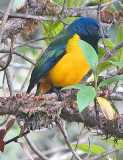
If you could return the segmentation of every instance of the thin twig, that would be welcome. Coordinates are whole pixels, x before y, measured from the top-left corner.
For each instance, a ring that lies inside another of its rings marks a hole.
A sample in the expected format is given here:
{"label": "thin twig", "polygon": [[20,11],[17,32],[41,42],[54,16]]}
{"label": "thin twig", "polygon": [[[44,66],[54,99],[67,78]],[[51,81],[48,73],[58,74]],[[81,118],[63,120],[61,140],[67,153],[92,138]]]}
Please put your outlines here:
{"label": "thin twig", "polygon": [[109,51],[109,54],[107,54],[102,58],[100,62],[108,60],[110,57],[114,55],[114,53],[116,53],[119,49],[123,47],[123,41],[122,41],[116,45],[113,49]]}
{"label": "thin twig", "polygon": [[[27,46],[33,43],[34,42],[42,40],[50,39],[55,38],[53,36],[51,37],[45,37],[31,40],[27,42],[20,42],[21,44],[13,48],[14,49],[16,49],[25,45],[27,45]],[[17,41],[17,43],[18,43],[18,42]],[[41,47],[41,49],[42,49],[42,48]]]}
{"label": "thin twig", "polygon": [[74,157],[76,157],[77,160],[82,160],[76,153],[70,144],[70,143],[66,134],[62,128],[59,122],[58,121],[57,119],[56,122],[56,123],[60,130],[63,135],[67,145],[68,145],[69,148],[72,153],[73,153]]}
{"label": "thin twig", "polygon": [[74,7],[77,7],[78,0],[76,0]]}
{"label": "thin twig", "polygon": [[[77,141],[76,146],[74,150],[75,152],[77,150],[81,136],[83,135],[83,127],[80,132],[80,134]],[[75,159],[74,158],[74,155],[72,155],[71,160]]]}
{"label": "thin twig", "polygon": [[5,85],[5,70],[4,72],[2,82],[2,87],[4,98],[6,94]]}
{"label": "thin twig", "polygon": [[0,43],[1,43],[4,32],[4,26],[6,23],[9,16],[11,10],[14,2],[16,0],[11,0],[9,3],[8,7],[5,14],[4,15],[2,23],[2,34],[0,38]]}
{"label": "thin twig", "polygon": [[[60,152],[60,151],[64,151],[68,150],[68,148],[65,144],[64,146],[61,146],[54,148],[44,151],[41,152],[45,155],[47,155]],[[81,138],[80,143],[86,142],[87,137],[86,139],[86,137],[82,139]],[[39,157],[35,154],[31,155],[34,157],[32,158],[37,158]],[[22,160],[29,160],[26,156],[25,158],[19,159]],[[73,144],[77,143],[75,142],[71,143]],[[71,152],[70,151],[70,153],[71,153]]]}
{"label": "thin twig", "polygon": [[[22,69],[22,68],[26,69],[30,69],[31,67],[31,66],[23,64],[12,62],[11,61],[10,66],[14,67],[12,68],[17,68]],[[2,62],[4,62],[3,60]]]}
{"label": "thin twig", "polygon": [[67,0],[64,0],[63,6],[61,11],[58,16],[59,20],[59,21],[68,26],[70,24],[68,23],[63,20],[62,19],[62,15],[64,11],[66,8],[66,6]]}
{"label": "thin twig", "polygon": [[0,123],[0,126],[3,126],[8,120],[10,116],[11,115],[7,115],[4,121]]}
{"label": "thin twig", "polygon": [[24,81],[21,87],[20,92],[22,92],[27,81],[31,72],[33,68],[33,65],[32,65]]}
{"label": "thin twig", "polygon": [[10,94],[10,96],[13,96],[14,94],[13,86],[10,74],[8,69],[6,69],[5,72],[6,77],[9,90]]}
{"label": "thin twig", "polygon": [[12,142],[16,142],[19,138],[24,136],[24,135],[29,133],[29,131],[27,131],[23,133],[9,140],[5,142],[5,146],[6,145]]}
{"label": "thin twig", "polygon": [[67,0],[64,0],[63,6],[61,11],[60,14],[61,16],[62,14],[66,8],[66,6]]}
{"label": "thin twig", "polygon": [[[33,60],[21,53],[17,51],[12,51],[12,54],[14,54],[21,57],[27,61],[34,65],[35,63]],[[5,49],[1,49],[0,52],[1,53],[10,53],[10,50]]]}
{"label": "thin twig", "polygon": [[87,159],[90,160],[94,160],[98,159],[99,160],[99,158],[102,158],[113,152],[114,152],[120,149],[119,147],[114,147],[116,148],[113,148],[106,152],[101,153],[101,154],[96,155],[89,158]]}
{"label": "thin twig", "polygon": [[31,149],[43,160],[51,160],[48,158],[39,151],[35,145],[31,140],[28,135],[25,135],[25,138]]}
{"label": "thin twig", "polygon": [[98,18],[100,31],[104,45],[104,47],[107,54],[109,52],[107,47],[104,35],[102,26],[100,16],[100,12],[101,8],[102,0],[100,0],[99,5],[98,3],[97,16]]}
{"label": "thin twig", "polygon": [[[13,91],[16,93],[20,93],[20,89],[15,89],[14,87]],[[22,93],[26,93],[26,90],[23,90]],[[2,89],[3,91],[3,87],[1,85],[0,88],[1,89]],[[8,92],[8,88],[5,88],[4,90],[7,90]],[[35,92],[32,92],[33,95]]]}
{"label": "thin twig", "polygon": [[89,146],[89,148],[88,153],[85,159],[83,160],[88,160],[89,156],[90,156],[91,146],[90,135],[88,138]]}
{"label": "thin twig", "polygon": [[[27,46],[35,49],[42,49],[43,47],[44,46],[40,46],[35,44],[28,43],[30,44],[25,44],[22,42],[21,41],[22,46],[21,47],[23,46]],[[18,45],[15,47],[16,49],[20,47],[20,46],[21,45]]]}
{"label": "thin twig", "polygon": [[11,38],[11,46],[10,50],[7,61],[6,65],[3,67],[2,66],[2,70],[1,68],[0,71],[2,71],[6,69],[9,65],[12,59],[12,55],[13,47],[13,40]]}
{"label": "thin twig", "polygon": [[1,58],[0,56],[0,61],[7,56],[8,56],[8,54],[4,54]]}
{"label": "thin twig", "polygon": [[25,153],[29,159],[30,160],[34,160],[34,159],[30,153],[28,149],[24,143],[20,142],[17,141],[16,143],[20,144],[20,145],[23,149]]}

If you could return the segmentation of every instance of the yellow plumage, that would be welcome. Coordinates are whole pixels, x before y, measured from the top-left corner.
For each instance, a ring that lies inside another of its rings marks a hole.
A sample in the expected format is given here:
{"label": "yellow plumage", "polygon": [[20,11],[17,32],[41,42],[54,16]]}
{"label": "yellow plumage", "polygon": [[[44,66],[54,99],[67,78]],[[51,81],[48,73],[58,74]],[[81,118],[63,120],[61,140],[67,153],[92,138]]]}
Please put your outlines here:
{"label": "yellow plumage", "polygon": [[56,88],[57,87],[63,87],[76,84],[79,83],[82,78],[86,75],[90,68],[90,67],[87,62],[80,48],[77,40],[81,38],[76,34],[73,38],[69,40],[66,49],[66,53],[63,57],[51,70],[48,75],[48,76],[50,80]]}
{"label": "yellow plumage", "polygon": [[75,34],[68,42],[66,49],[66,53],[56,65],[49,71],[48,76],[44,79],[40,79],[41,85],[39,91],[40,94],[42,89],[44,94],[45,93],[52,87],[52,83],[54,87],[63,87],[76,84],[79,83],[82,78],[86,75],[90,68],[90,67],[85,58],[79,46],[78,41],[80,39],[79,35]]}

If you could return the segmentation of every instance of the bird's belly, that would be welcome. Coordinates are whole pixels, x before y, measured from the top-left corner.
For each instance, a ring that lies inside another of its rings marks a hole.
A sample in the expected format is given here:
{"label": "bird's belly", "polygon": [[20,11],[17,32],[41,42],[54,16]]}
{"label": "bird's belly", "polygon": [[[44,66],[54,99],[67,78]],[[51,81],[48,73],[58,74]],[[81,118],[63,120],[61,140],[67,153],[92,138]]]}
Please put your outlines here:
{"label": "bird's belly", "polygon": [[87,62],[80,48],[78,43],[78,39],[80,39],[78,35],[75,35],[73,38],[68,41],[68,44],[66,48],[66,53],[62,58],[50,71],[48,75],[48,77],[53,85],[56,87],[63,87],[76,84],[79,83],[82,78],[86,75],[90,68],[90,67]]}

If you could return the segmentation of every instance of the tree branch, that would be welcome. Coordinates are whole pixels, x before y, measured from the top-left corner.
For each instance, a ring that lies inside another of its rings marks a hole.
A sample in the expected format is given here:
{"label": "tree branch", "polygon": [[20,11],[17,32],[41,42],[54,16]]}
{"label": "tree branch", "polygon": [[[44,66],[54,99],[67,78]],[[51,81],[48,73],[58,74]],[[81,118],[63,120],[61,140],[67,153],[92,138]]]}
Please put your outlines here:
{"label": "tree branch", "polygon": [[113,57],[115,52],[116,53],[119,49],[123,47],[123,41],[120,42],[120,43],[116,45],[113,49],[109,51],[109,53],[104,56],[101,60],[101,62],[104,61],[108,60],[112,55]]}
{"label": "tree branch", "polygon": [[[14,54],[21,57],[27,61],[34,65],[35,63],[33,60],[21,53],[17,51],[12,51],[12,54]],[[1,49],[0,52],[1,53],[10,53],[10,50],[5,49]],[[1,62],[0,61],[0,63],[1,63]]]}
{"label": "tree branch", "polygon": [[114,148],[113,148],[106,152],[104,152],[98,155],[93,156],[87,159],[90,160],[94,160],[104,157],[109,154],[114,152],[120,149],[121,148],[116,147]]}
{"label": "tree branch", "polygon": [[5,14],[4,13],[2,24],[2,35],[0,37],[0,44],[4,33],[4,27],[6,23],[9,16],[11,10],[14,2],[16,0],[11,0],[9,3],[8,7]]}
{"label": "tree branch", "polygon": [[78,160],[82,160],[77,154],[74,150],[70,144],[70,143],[66,134],[62,128],[59,122],[58,121],[57,119],[56,121],[55,121],[58,127],[63,135],[67,145],[68,145],[68,146],[70,150],[73,154],[76,159]]}
{"label": "tree branch", "polygon": [[[123,116],[122,114],[117,116],[111,121],[110,121],[106,119],[101,111],[99,111],[100,124],[97,123],[96,116],[94,108],[87,108],[81,113],[78,112],[77,105],[74,101],[76,96],[71,94],[70,92],[66,92],[68,93],[64,94],[64,98],[65,100],[61,102],[57,101],[57,96],[54,94],[46,94],[42,97],[38,96],[39,97],[35,97],[30,95],[22,95],[18,94],[15,96],[4,98],[0,97],[0,115],[4,115],[7,114],[12,115],[16,115],[17,118],[22,119],[23,119],[24,123],[24,128],[26,129],[33,125],[33,122],[35,122],[37,130],[38,129],[42,127],[47,127],[53,123],[58,115],[65,120],[66,120],[70,122],[74,121],[75,122],[79,122],[84,123],[85,126],[92,128],[97,128],[101,130],[104,135],[108,136],[108,135],[117,137],[118,138],[123,138],[122,129],[123,131]],[[113,99],[115,93],[112,93],[108,92],[110,93],[106,96],[111,99],[111,95]],[[121,93],[118,92],[122,99],[121,100],[123,99],[123,95],[122,91]]]}
{"label": "tree branch", "polygon": [[49,158],[48,158],[44,155],[37,149],[35,145],[31,140],[28,135],[25,135],[25,138],[31,149],[43,160],[49,160]]}
{"label": "tree branch", "polygon": [[[12,13],[11,12],[10,17],[13,17],[13,19],[8,20],[4,27],[4,31],[3,40],[4,41],[9,37],[15,36],[16,34],[24,32],[27,36],[28,35],[34,31],[37,26],[37,21],[55,21],[59,20],[58,14],[59,15],[62,9],[63,8],[53,3],[48,0],[42,1],[38,1],[40,2],[35,1],[32,3],[31,4],[31,0],[29,0],[27,4],[20,9],[17,10],[17,13]],[[96,19],[97,19],[97,10],[98,6],[93,6],[89,7],[85,7],[75,8],[77,7],[71,8],[67,8],[65,7],[62,14],[62,18],[71,17],[84,17],[84,16],[88,17],[92,17]],[[116,16],[113,16],[115,19],[113,22],[111,16],[111,21],[109,15],[107,20],[107,18],[107,15],[103,14],[101,14],[101,20],[102,22],[108,20],[107,21],[108,24],[109,22],[115,24],[116,20],[117,21]],[[117,1],[118,0],[115,0],[108,2],[101,5],[101,7],[110,5],[111,4]],[[121,15],[119,23],[122,23],[123,20]],[[43,17],[46,16],[52,15],[54,17]],[[119,21],[119,16],[118,19]],[[113,13],[111,14],[113,15]],[[1,16],[3,16],[2,14]]]}

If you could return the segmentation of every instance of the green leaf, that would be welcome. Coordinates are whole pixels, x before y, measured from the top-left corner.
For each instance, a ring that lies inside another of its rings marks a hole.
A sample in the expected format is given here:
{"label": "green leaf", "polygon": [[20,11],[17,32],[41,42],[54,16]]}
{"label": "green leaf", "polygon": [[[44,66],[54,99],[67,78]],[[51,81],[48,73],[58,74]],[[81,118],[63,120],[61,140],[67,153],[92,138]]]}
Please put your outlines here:
{"label": "green leaf", "polygon": [[[99,52],[98,55],[99,60],[100,59],[104,56],[106,52],[104,46],[102,45],[103,43],[102,39],[100,39],[98,47]],[[109,50],[112,50],[110,49],[114,48],[114,44],[109,40],[111,39],[105,39],[106,44]]]}
{"label": "green leaf", "polygon": [[[110,48],[110,50],[114,48],[114,44],[112,43],[110,39],[106,38],[105,41],[108,48],[109,50]],[[103,44],[103,40],[101,38],[99,42],[102,44]]]}
{"label": "green leaf", "polygon": [[[63,23],[62,23],[59,21],[54,22],[48,21],[49,22],[45,22],[43,23],[42,21],[43,35],[47,37],[50,36],[48,37],[56,36],[64,27]],[[45,44],[49,45],[52,39],[48,39],[44,41],[47,43]]]}
{"label": "green leaf", "polygon": [[80,90],[77,94],[77,102],[79,110],[79,112],[80,112],[88,106],[90,102],[94,99],[96,95],[95,88],[90,86],[85,86],[81,84],[76,84],[78,85],[74,85],[68,86],[63,88],[63,90],[68,89],[80,89]]}
{"label": "green leaf", "polygon": [[91,101],[93,101],[93,99],[94,99],[96,95],[95,88],[90,86],[85,86],[81,89],[80,90],[77,94],[77,102],[79,110],[79,112],[80,112],[88,106]]}
{"label": "green leaf", "polygon": [[108,139],[106,142],[111,145],[113,146],[111,147],[120,147],[123,152],[123,140],[117,140],[117,142],[114,141],[114,139]]}
{"label": "green leaf", "polygon": [[83,54],[85,57],[89,65],[94,72],[96,68],[96,67],[98,63],[98,58],[97,54],[95,50],[91,45],[86,42],[82,40],[78,40],[78,42]]}
{"label": "green leaf", "polygon": [[[84,0],[78,0],[76,3],[76,0],[67,0],[66,6],[69,7],[74,7],[76,4],[76,7],[78,7],[82,4],[84,4]],[[58,4],[58,5],[63,6],[64,0],[54,0],[52,1]]]}
{"label": "green leaf", "polygon": [[[92,0],[88,2],[87,0],[88,4],[87,2],[86,6],[95,6],[99,4],[100,2],[100,0]],[[111,4],[108,6],[107,7],[107,8],[113,10],[113,11],[117,11],[115,5]],[[102,3],[110,2],[112,0],[103,0]]]}
{"label": "green leaf", "polygon": [[[106,70],[112,66],[118,66],[123,67],[123,62],[117,62],[113,61],[109,60],[111,61],[106,61],[102,62],[97,65],[97,75],[98,75],[102,72]],[[116,59],[111,59],[114,60]]]}
{"label": "green leaf", "polygon": [[105,50],[104,46],[98,45],[98,59],[100,60],[105,54]]}
{"label": "green leaf", "polygon": [[116,66],[123,67],[123,61],[121,62],[119,62],[109,61],[110,63]]}
{"label": "green leaf", "polygon": [[105,39],[108,49],[113,49],[115,45],[111,42],[111,40],[107,38],[108,39]]}
{"label": "green leaf", "polygon": [[117,75],[115,76],[101,82],[99,85],[99,87],[101,87],[109,85],[115,82],[122,81],[123,79],[123,75]]}
{"label": "green leaf", "polygon": [[[116,40],[116,45],[122,41],[123,41],[123,25],[121,24],[119,28],[119,29]],[[119,61],[123,62],[123,47],[121,47],[116,53],[116,60]]]}
{"label": "green leaf", "polygon": [[[102,153],[106,151],[101,147],[97,145],[91,145],[91,147],[90,154],[93,155],[101,154]],[[89,148],[89,144],[79,144],[78,149],[79,150],[84,151],[82,152],[88,153]],[[76,145],[77,144],[72,144],[72,146],[75,150]],[[107,155],[105,158],[108,159]]]}
{"label": "green leaf", "polygon": [[100,63],[97,65],[97,75],[98,75],[105,70],[112,66],[112,62],[111,64],[109,61],[105,61]]}
{"label": "green leaf", "polygon": [[77,85],[73,85],[62,88],[62,90],[71,89],[83,89],[85,86],[81,84],[75,84]]}
{"label": "green leaf", "polygon": [[52,1],[61,6],[62,6],[64,1],[65,0],[54,0]]}

